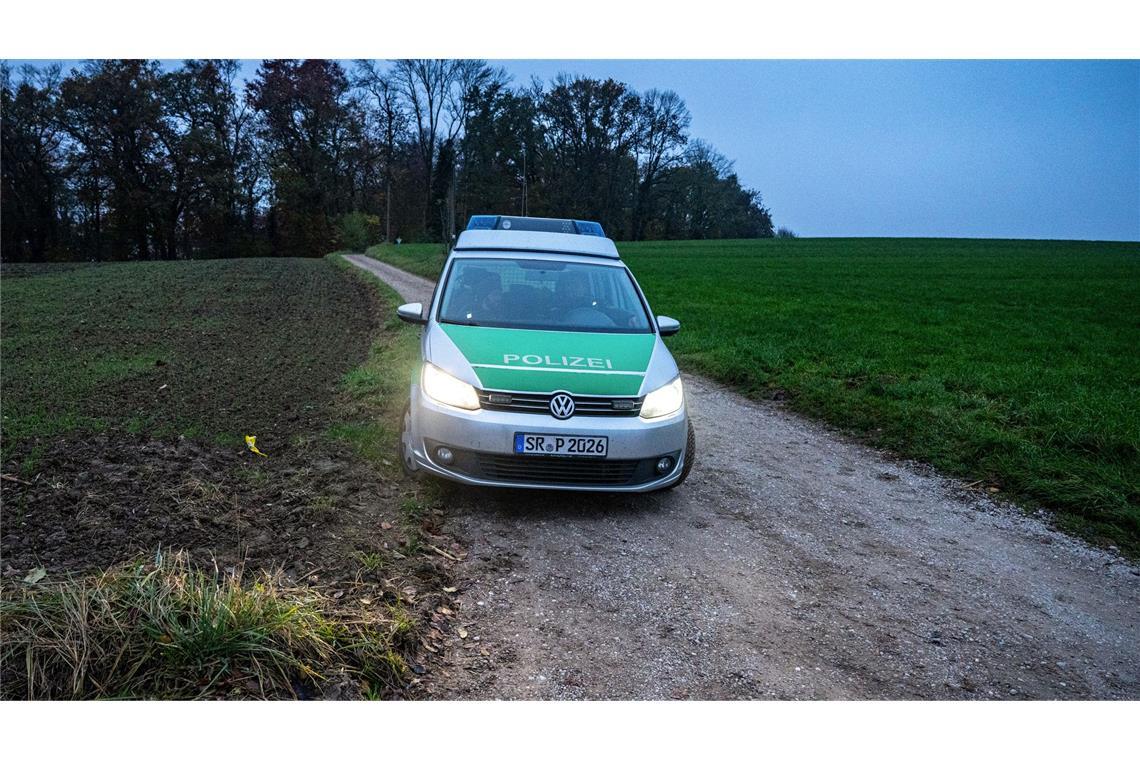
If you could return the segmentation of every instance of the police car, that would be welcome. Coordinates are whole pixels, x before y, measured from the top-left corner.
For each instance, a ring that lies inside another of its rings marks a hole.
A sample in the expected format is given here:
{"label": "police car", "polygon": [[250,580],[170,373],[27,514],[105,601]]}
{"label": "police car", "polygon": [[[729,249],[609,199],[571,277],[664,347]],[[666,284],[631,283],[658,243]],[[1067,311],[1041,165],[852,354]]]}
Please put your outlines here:
{"label": "police car", "polygon": [[398,445],[404,471],[411,475],[426,473],[472,485],[613,492],[642,492],[674,487],[685,480],[694,462],[695,442],[678,367],[661,338],[677,333],[681,324],[666,316],[654,316],[642,292],[613,244],[596,222],[501,216],[474,216],[459,237],[446,262],[430,304],[408,303],[397,309],[401,320],[426,326],[422,338],[422,366],[413,378]]}

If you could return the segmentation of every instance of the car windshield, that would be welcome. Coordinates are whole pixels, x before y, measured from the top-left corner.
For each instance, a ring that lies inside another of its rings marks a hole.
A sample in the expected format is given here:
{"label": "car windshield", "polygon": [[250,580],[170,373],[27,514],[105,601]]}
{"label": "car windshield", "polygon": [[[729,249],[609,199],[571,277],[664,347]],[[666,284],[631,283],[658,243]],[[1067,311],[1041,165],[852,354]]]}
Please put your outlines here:
{"label": "car windshield", "polygon": [[454,260],[444,290],[438,320],[446,323],[526,329],[620,333],[643,333],[652,332],[647,312],[625,267],[542,260],[462,258]]}

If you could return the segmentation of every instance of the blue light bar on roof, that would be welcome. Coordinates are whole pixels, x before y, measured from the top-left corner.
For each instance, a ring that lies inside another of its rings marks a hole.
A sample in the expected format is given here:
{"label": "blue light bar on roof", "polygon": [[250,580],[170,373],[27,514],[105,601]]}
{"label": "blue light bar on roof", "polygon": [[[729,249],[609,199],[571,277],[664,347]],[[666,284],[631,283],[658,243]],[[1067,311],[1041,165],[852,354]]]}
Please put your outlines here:
{"label": "blue light bar on roof", "polygon": [[466,230],[491,230],[535,232],[552,232],[595,236],[605,238],[602,226],[596,222],[561,219],[555,219],[528,217],[515,217],[496,215],[472,215],[469,220]]}
{"label": "blue light bar on roof", "polygon": [[466,229],[471,230],[492,230],[496,228],[499,217],[496,215],[474,215],[470,218]]}
{"label": "blue light bar on roof", "polygon": [[586,235],[590,235],[604,238],[605,236],[603,229],[600,223],[587,221],[579,221],[575,220],[574,224],[577,234]]}

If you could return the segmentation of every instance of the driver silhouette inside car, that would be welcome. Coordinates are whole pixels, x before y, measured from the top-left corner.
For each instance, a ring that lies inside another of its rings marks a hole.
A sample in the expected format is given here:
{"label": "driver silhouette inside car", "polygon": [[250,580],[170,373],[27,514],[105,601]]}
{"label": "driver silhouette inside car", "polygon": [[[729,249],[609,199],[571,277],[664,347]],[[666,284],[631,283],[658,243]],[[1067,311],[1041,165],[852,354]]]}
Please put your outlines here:
{"label": "driver silhouette inside car", "polygon": [[471,323],[494,321],[502,317],[504,302],[500,275],[481,267],[468,267],[458,284],[460,289],[459,298],[460,308],[465,320]]}
{"label": "driver silhouette inside car", "polygon": [[588,275],[580,271],[568,271],[561,274],[557,283],[556,294],[560,312],[567,323],[589,327],[614,327],[619,325],[636,326],[636,318],[619,309],[611,308],[600,302],[600,297],[593,293]]}

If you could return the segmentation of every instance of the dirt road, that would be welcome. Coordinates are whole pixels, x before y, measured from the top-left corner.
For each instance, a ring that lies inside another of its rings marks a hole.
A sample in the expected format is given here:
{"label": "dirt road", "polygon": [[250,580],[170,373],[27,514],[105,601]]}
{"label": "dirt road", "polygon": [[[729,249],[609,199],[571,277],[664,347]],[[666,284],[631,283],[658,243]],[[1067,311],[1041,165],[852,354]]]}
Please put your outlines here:
{"label": "dirt road", "polygon": [[[1119,557],[1053,531],[1044,519],[1029,517],[912,463],[898,461],[768,403],[755,403],[701,377],[684,376],[698,437],[698,460],[688,483],[669,494],[629,497],[463,489],[449,490],[449,531],[467,543],[458,610],[468,633],[465,647],[453,647],[432,680],[435,696],[472,699],[999,698],[1140,698],[1140,569]],[[387,280],[408,300],[430,300],[432,283],[363,257],[347,258]]]}

